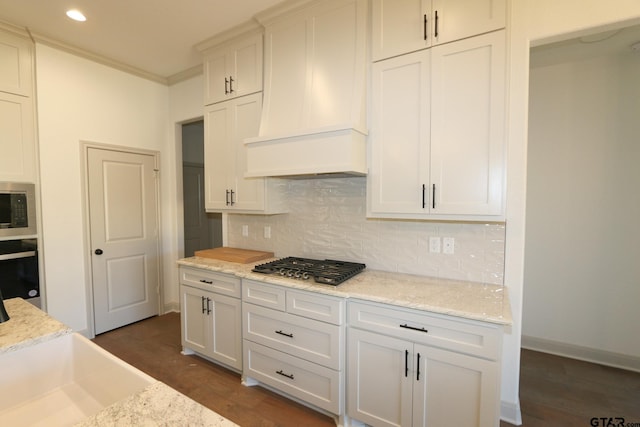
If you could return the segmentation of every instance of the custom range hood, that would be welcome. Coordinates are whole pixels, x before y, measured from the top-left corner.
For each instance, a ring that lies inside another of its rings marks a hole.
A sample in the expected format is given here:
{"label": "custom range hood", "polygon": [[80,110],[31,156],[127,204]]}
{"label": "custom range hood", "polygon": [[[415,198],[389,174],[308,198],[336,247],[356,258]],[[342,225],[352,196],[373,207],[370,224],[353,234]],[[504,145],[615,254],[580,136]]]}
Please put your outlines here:
{"label": "custom range hood", "polygon": [[265,26],[265,47],[264,98],[259,136],[245,140],[247,157],[246,177],[305,177],[329,174],[362,176],[367,173],[366,154],[366,32],[367,0],[338,0],[310,1],[286,2],[255,17]]}

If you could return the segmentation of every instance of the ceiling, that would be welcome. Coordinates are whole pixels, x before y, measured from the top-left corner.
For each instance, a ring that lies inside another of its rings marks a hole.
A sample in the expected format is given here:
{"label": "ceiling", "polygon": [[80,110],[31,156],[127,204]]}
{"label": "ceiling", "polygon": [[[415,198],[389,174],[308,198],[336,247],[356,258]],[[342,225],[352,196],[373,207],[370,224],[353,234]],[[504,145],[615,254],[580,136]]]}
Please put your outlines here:
{"label": "ceiling", "polygon": [[[255,14],[281,2],[281,0],[0,0],[0,20],[29,30],[36,39],[50,40],[75,50],[84,51],[165,79],[201,65],[201,54],[193,47],[198,43],[235,26],[251,19]],[[83,23],[72,21],[64,13],[71,8],[81,10],[88,19]]]}

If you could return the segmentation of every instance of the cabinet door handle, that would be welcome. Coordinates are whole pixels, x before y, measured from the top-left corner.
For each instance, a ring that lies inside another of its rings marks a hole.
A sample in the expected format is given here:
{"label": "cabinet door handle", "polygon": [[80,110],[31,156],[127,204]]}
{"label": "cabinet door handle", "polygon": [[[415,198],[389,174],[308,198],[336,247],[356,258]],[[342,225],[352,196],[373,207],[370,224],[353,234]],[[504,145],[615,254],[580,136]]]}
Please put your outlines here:
{"label": "cabinet door handle", "polygon": [[226,192],[225,203],[228,207],[230,203],[229,200],[229,191],[227,188]]}
{"label": "cabinet door handle", "polygon": [[207,313],[208,315],[212,313],[211,312],[212,310],[210,306],[211,300],[210,298],[207,298]]}
{"label": "cabinet door handle", "polygon": [[402,328],[418,331],[421,332],[428,333],[428,330],[423,327],[418,328],[418,327],[409,326],[409,325],[405,323],[398,326]]}
{"label": "cabinet door handle", "polygon": [[438,12],[436,9],[435,14],[435,24],[434,37],[438,38],[438,21],[439,19]]}
{"label": "cabinet door handle", "polygon": [[229,80],[225,77],[225,94],[229,94],[229,90],[228,88],[229,84]]}
{"label": "cabinet door handle", "polygon": [[292,374],[287,374],[285,373],[281,370],[275,372],[280,375],[288,378],[292,380],[294,379],[294,375]]}
{"label": "cabinet door handle", "polygon": [[205,303],[205,297],[203,296],[201,296],[201,301],[202,313],[204,314],[206,312]]}
{"label": "cabinet door handle", "polygon": [[426,206],[426,197],[425,199],[426,186],[424,183],[422,186],[422,208],[424,209]]}
{"label": "cabinet door handle", "polygon": [[230,205],[233,206],[235,202],[234,199],[234,194],[235,194],[234,190],[230,190]]}
{"label": "cabinet door handle", "polygon": [[293,334],[283,332],[282,330],[276,330],[275,333],[281,335],[291,338],[293,338]]}
{"label": "cabinet door handle", "polygon": [[409,351],[407,350],[405,350],[405,377],[408,377],[408,359]]}
{"label": "cabinet door handle", "polygon": [[432,209],[435,209],[436,205],[436,185],[434,184],[432,184]]}
{"label": "cabinet door handle", "polygon": [[213,284],[213,281],[204,279],[200,279],[201,284],[202,283],[209,284]]}
{"label": "cabinet door handle", "polygon": [[233,85],[234,80],[231,75],[229,78],[229,93],[233,93],[234,92]]}
{"label": "cabinet door handle", "polygon": [[428,37],[427,30],[427,14],[424,14],[423,28],[423,35],[425,42],[427,39],[427,35]]}
{"label": "cabinet door handle", "polygon": [[417,353],[417,367],[416,372],[417,370],[416,379],[418,382],[420,379],[420,353]]}

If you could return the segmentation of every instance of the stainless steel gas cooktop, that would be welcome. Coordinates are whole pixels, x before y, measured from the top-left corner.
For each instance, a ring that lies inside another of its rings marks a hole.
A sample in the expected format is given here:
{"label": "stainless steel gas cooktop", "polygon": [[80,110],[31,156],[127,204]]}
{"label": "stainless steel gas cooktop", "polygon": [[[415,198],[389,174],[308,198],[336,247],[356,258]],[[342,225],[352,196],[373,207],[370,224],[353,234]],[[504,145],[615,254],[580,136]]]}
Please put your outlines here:
{"label": "stainless steel gas cooktop", "polygon": [[312,277],[315,282],[323,284],[337,285],[354,276],[362,271],[366,268],[365,264],[348,262],[333,260],[319,260],[304,258],[289,257],[262,264],[256,265],[251,271],[266,274],[278,274],[282,276],[302,280],[307,280]]}

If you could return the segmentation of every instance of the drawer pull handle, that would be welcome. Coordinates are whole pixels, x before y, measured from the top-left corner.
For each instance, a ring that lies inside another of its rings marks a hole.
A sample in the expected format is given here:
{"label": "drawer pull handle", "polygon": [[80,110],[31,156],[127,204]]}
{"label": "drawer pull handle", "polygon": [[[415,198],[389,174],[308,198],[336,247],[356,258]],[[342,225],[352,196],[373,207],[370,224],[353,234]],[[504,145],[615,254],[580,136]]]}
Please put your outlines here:
{"label": "drawer pull handle", "polygon": [[423,327],[418,328],[418,327],[409,326],[407,323],[399,325],[399,327],[412,330],[428,333],[428,330]]}
{"label": "drawer pull handle", "polygon": [[292,374],[287,374],[285,373],[281,370],[275,372],[280,375],[288,378],[292,380],[294,379],[294,375]]}
{"label": "drawer pull handle", "polygon": [[286,336],[290,338],[293,338],[293,334],[286,333],[281,330],[276,330],[275,333],[281,335]]}
{"label": "drawer pull handle", "polygon": [[202,283],[209,284],[213,284],[213,281],[212,280],[200,279],[201,284]]}

